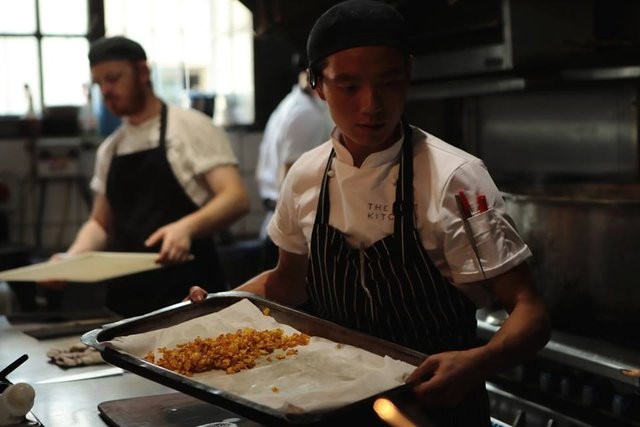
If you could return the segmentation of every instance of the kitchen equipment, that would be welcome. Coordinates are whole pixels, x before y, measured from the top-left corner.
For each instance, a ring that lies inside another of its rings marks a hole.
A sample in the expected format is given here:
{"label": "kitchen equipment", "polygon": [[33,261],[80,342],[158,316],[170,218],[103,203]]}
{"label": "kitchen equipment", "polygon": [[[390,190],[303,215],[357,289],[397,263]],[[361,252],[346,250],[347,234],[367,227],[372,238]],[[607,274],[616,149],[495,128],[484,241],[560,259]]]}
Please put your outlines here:
{"label": "kitchen equipment", "polygon": [[[526,426],[556,425],[570,427],[602,426],[613,427],[640,427],[640,379],[625,375],[640,368],[640,352],[616,346],[604,341],[553,330],[551,340],[536,356],[511,369],[501,371],[487,383],[490,399],[491,415],[511,425]],[[481,340],[489,340],[498,331],[499,327],[486,322],[484,313],[478,312],[478,335]]]}
{"label": "kitchen equipment", "polygon": [[96,251],[71,256],[58,260],[45,262],[0,272],[0,280],[13,281],[34,281],[57,280],[77,282],[96,282],[115,277],[137,273],[163,267],[155,261],[159,254],[153,253],[100,252]]}
{"label": "kitchen equipment", "polygon": [[18,367],[24,363],[28,358],[28,354],[24,354],[21,356],[13,362],[6,367],[0,371],[0,380],[4,379],[12,372]]}
{"label": "kitchen equipment", "polygon": [[540,290],[549,310],[554,328],[621,344],[629,348],[640,348],[640,288],[637,277],[637,271],[640,261],[640,184],[579,183],[575,184],[552,184],[516,186],[504,190],[503,197],[520,233],[533,252],[531,263],[535,283]]}
{"label": "kitchen equipment", "polygon": [[124,373],[123,369],[116,367],[110,367],[102,369],[83,372],[82,373],[62,375],[37,382],[37,384],[45,384],[66,382],[73,381],[79,381],[98,378],[120,375]]}
{"label": "kitchen equipment", "polygon": [[441,2],[404,2],[400,7],[412,32],[414,62],[412,78],[416,80],[446,78],[528,69],[552,64],[557,66],[571,61],[590,64],[595,61],[599,52],[585,48],[583,44],[595,38],[593,24],[596,19],[593,3],[577,0],[572,0],[561,2],[541,1],[486,0],[481,2],[469,1]]}
{"label": "kitchen equipment", "polygon": [[[6,377],[17,368],[23,364],[28,358],[28,354],[24,354],[0,371],[0,394],[1,394],[8,390],[14,384],[6,379]],[[10,424],[14,427],[44,427],[30,410],[31,406],[24,411],[28,411],[20,422]],[[33,391],[28,384],[23,384],[31,389],[31,399],[33,396]],[[30,400],[32,405],[34,401]]]}
{"label": "kitchen equipment", "polygon": [[[9,427],[45,427],[40,421],[33,413],[31,410],[25,416],[23,420],[17,423],[12,423]],[[0,377],[0,394],[4,392],[8,388],[13,384],[7,381],[2,381]]]}
{"label": "kitchen equipment", "polygon": [[261,425],[237,415],[222,408],[178,392],[164,394],[106,401],[99,404],[98,409],[103,419],[111,426],[123,427],[134,426],[174,427],[212,426],[225,427],[262,427]]}
{"label": "kitchen equipment", "polygon": [[342,418],[356,416],[366,419],[373,416],[372,405],[376,398],[383,396],[393,400],[397,396],[410,391],[410,385],[404,385],[336,409],[313,411],[297,413],[279,411],[196,381],[140,359],[105,346],[103,343],[116,337],[141,333],[167,327],[220,310],[243,299],[248,299],[262,310],[268,308],[272,317],[278,322],[289,325],[301,332],[314,336],[319,336],[336,342],[355,346],[383,356],[385,355],[415,365],[424,360],[425,355],[410,349],[364,334],[346,328],[245,292],[225,292],[211,295],[204,302],[196,304],[186,303],[177,304],[133,319],[126,319],[103,328],[94,330],[83,335],[82,341],[102,352],[102,356],[107,362],[200,399],[217,405],[258,422],[271,425],[294,424],[327,424]]}
{"label": "kitchen equipment", "polygon": [[44,109],[42,117],[42,127],[41,129],[42,135],[51,136],[63,136],[78,135],[80,130],[78,120],[79,110],[80,110],[78,106],[51,106]]}

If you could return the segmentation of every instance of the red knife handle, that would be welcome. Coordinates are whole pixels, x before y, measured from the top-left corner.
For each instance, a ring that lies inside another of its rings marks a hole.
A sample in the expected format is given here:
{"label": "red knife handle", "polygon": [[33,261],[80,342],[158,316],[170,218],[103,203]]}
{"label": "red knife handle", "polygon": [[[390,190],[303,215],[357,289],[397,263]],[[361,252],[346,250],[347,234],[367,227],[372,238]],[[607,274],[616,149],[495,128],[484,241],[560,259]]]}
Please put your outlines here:
{"label": "red knife handle", "polygon": [[486,197],[484,194],[478,194],[477,197],[478,212],[484,212],[488,210],[488,205]]}
{"label": "red knife handle", "polygon": [[466,218],[470,218],[472,213],[470,204],[463,190],[459,190],[458,195],[462,206],[463,216]]}

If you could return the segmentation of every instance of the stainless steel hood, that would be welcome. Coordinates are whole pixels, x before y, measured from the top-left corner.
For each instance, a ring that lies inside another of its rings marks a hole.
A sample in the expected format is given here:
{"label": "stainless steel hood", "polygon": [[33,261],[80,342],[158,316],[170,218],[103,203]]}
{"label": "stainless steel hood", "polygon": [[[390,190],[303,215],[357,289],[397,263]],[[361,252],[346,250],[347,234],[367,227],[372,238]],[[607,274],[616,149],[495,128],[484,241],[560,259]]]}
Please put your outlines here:
{"label": "stainless steel hood", "polygon": [[463,76],[521,69],[542,69],[550,65],[556,68],[580,65],[595,65],[601,56],[598,41],[599,35],[597,30],[596,1],[590,0],[488,0],[482,1],[458,0],[438,9],[429,9],[421,19],[413,18],[412,26],[415,42],[414,49],[416,53],[414,75],[415,81]]}
{"label": "stainless steel hood", "polygon": [[409,22],[414,43],[413,86],[419,90],[413,96],[419,98],[443,98],[528,89],[532,85],[552,85],[562,81],[637,78],[637,54],[640,50],[640,31],[620,22],[626,14],[640,13],[640,2],[617,0],[606,2],[598,0],[454,0],[441,5],[420,8],[412,1],[405,1],[403,13]]}

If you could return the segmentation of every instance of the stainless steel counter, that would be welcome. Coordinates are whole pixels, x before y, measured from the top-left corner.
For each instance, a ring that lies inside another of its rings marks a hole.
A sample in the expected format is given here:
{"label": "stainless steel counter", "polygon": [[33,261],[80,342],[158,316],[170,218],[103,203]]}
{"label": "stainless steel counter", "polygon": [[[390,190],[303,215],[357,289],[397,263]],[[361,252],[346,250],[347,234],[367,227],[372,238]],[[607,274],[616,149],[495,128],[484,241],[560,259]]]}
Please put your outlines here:
{"label": "stainless steel counter", "polygon": [[104,364],[71,368],[66,370],[48,362],[47,351],[52,348],[63,348],[79,341],[80,336],[76,336],[40,341],[27,335],[10,324],[5,317],[0,317],[0,367],[5,367],[23,354],[27,354],[29,359],[6,377],[13,383],[26,382],[32,385],[36,392],[35,402],[32,412],[46,427],[93,426],[103,426],[107,425],[100,417],[97,407],[99,403],[111,400],[168,393],[174,390],[127,372],[116,376],[76,381],[42,384],[37,382],[65,375],[102,370],[110,365]]}

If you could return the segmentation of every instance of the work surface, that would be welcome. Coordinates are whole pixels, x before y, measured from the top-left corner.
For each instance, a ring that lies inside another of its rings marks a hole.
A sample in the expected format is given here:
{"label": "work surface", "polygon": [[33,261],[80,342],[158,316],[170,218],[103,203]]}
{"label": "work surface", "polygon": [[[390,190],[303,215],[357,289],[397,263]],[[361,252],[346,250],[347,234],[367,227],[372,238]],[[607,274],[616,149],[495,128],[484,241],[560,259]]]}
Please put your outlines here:
{"label": "work surface", "polygon": [[[13,383],[26,382],[32,385],[36,392],[35,403],[32,412],[45,427],[96,426],[104,426],[108,425],[99,414],[98,405],[103,402],[145,396],[173,394],[172,399],[180,401],[184,395],[164,386],[127,372],[113,376],[65,382],[38,383],[68,375],[100,371],[111,366],[104,364],[63,369],[49,362],[46,353],[50,348],[64,348],[79,341],[79,335],[46,340],[37,340],[11,325],[3,315],[0,319],[0,369],[8,365],[24,353],[30,358],[7,377]],[[178,426],[182,425],[177,417],[165,417],[168,426]],[[221,419],[209,419],[208,423],[225,421],[229,416],[220,411]],[[140,402],[132,401],[133,406],[141,409]],[[244,420],[237,425],[251,425]],[[152,400],[145,401],[151,409]],[[125,410],[115,415],[127,415]]]}

